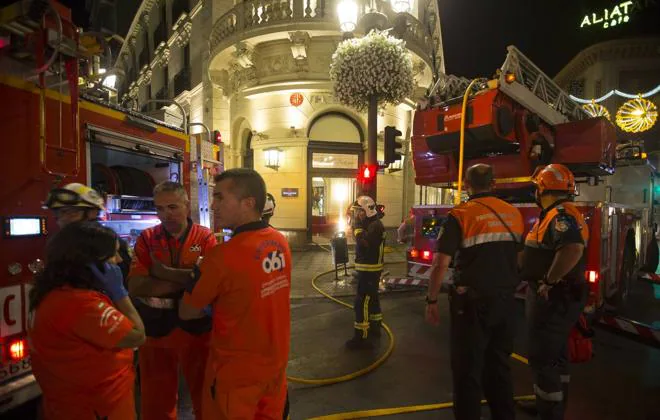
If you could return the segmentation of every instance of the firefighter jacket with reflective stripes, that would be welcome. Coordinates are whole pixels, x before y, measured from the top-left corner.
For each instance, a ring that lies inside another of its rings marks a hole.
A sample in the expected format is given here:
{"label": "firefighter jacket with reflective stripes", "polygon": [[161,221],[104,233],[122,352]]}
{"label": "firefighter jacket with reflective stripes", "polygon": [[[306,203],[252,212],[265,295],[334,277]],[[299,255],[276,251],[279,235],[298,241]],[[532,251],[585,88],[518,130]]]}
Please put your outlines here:
{"label": "firefighter jacket with reflective stripes", "polygon": [[383,269],[385,229],[377,215],[366,219],[362,226],[356,227],[354,231],[356,246],[355,269],[359,271],[377,272]]}
{"label": "firefighter jacket with reflective stripes", "polygon": [[446,255],[454,256],[454,283],[458,286],[466,286],[484,294],[514,288],[519,282],[517,266],[517,252],[522,249],[522,236],[524,232],[523,218],[517,208],[489,194],[474,194],[470,200],[452,209],[447,220],[441,228],[438,236],[437,251]]}
{"label": "firefighter jacket with reflective stripes", "polygon": [[[539,218],[526,237],[525,244],[522,271],[522,279],[534,283],[542,280],[550,268],[559,249],[565,245],[572,243],[580,243],[586,246],[589,238],[588,227],[580,211],[572,202],[560,201],[540,213]],[[586,251],[581,259],[571,271],[563,279],[578,284],[585,282],[585,271]]]}

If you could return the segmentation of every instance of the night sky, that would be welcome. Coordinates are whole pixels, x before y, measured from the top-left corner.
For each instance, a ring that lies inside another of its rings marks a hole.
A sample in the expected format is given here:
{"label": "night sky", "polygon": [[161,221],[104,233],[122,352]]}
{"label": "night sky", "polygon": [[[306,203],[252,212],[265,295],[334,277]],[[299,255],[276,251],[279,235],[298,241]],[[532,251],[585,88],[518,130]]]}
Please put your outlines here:
{"label": "night sky", "polygon": [[660,35],[660,0],[637,0],[635,10],[631,9],[630,23],[603,30],[602,25],[579,29],[584,15],[598,12],[601,16],[605,7],[610,9],[626,0],[438,0],[440,9],[446,72],[464,77],[491,76],[504,62],[507,45],[515,45],[549,76],[553,77],[582,49],[599,42],[615,39],[653,34]]}

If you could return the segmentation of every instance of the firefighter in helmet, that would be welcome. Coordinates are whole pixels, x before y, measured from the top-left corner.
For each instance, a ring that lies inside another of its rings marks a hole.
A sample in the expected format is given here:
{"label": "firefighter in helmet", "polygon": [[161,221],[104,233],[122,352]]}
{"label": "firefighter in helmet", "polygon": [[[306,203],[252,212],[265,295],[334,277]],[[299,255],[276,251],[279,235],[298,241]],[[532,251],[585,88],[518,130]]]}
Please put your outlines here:
{"label": "firefighter in helmet", "polygon": [[584,218],[572,201],[575,189],[575,180],[570,170],[561,164],[550,164],[537,171],[533,177],[537,204],[542,210],[538,220],[526,237],[522,263],[522,279],[528,281],[527,311],[530,322],[529,347],[529,361],[534,374],[534,388],[536,396],[536,410],[541,420],[554,420],[563,419],[566,406],[569,379],[567,345],[570,330],[576,323],[585,306],[588,290],[585,277],[585,248],[589,234]]}
{"label": "firefighter in helmet", "polygon": [[[100,194],[92,188],[83,184],[77,183],[69,183],[63,187],[52,189],[44,203],[44,207],[53,211],[58,225],[61,229],[72,223],[86,221],[98,221],[100,212],[105,211],[104,200]],[[120,246],[119,253],[122,261],[119,265],[124,279],[126,279],[131,265],[131,256],[128,249],[128,244],[123,239],[119,239]]]}
{"label": "firefighter in helmet", "polygon": [[378,295],[379,282],[383,266],[385,230],[379,216],[375,201],[370,196],[359,196],[352,206],[353,214],[352,220],[356,246],[355,266],[357,273],[358,289],[354,307],[355,313],[354,336],[345,344],[349,349],[370,348],[374,344],[367,339],[371,337],[378,338],[381,334],[382,315]]}
{"label": "firefighter in helmet", "polygon": [[270,220],[271,218],[274,214],[274,210],[276,206],[275,201],[275,200],[272,194],[268,193],[266,195],[266,200],[262,214],[262,220],[266,223],[270,225]]}

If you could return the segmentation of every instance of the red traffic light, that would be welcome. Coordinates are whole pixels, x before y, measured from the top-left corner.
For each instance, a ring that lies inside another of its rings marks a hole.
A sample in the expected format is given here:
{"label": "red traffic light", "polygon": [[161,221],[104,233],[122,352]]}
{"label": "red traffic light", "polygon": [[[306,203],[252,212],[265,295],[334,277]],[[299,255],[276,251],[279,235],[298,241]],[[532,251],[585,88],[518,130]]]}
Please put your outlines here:
{"label": "red traffic light", "polygon": [[222,143],[222,139],[221,132],[218,130],[214,130],[213,135],[213,143],[217,145],[221,143]]}
{"label": "red traffic light", "polygon": [[358,175],[358,180],[362,182],[369,182],[375,180],[378,168],[377,165],[368,165],[366,164],[361,166]]}

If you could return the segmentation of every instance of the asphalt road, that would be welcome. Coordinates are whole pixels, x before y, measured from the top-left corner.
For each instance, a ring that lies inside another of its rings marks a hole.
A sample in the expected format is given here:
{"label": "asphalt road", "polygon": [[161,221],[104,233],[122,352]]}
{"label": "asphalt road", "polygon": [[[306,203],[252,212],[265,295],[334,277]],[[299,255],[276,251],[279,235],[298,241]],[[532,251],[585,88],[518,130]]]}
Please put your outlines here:
{"label": "asphalt road", "polygon": [[[312,417],[358,410],[451,402],[451,391],[448,346],[448,316],[446,299],[441,299],[442,322],[437,329],[423,322],[423,294],[407,292],[387,295],[382,298],[384,315],[395,336],[395,349],[389,360],[374,372],[349,382],[327,386],[313,386],[290,384],[291,419],[307,419]],[[567,419],[596,420],[647,420],[660,419],[660,351],[604,330],[598,329],[594,342],[596,356],[590,363],[573,366],[573,377]],[[384,336],[378,349],[371,351],[349,352],[342,346],[352,333],[352,311],[324,299],[307,298],[292,301],[292,349],[288,375],[316,378],[340,376],[368,365],[386,349],[389,340]],[[516,396],[532,394],[532,378],[529,368],[516,360],[511,361]],[[453,419],[452,410],[443,410],[388,416],[393,419]],[[525,337],[525,322],[520,301],[519,333],[516,344],[516,352],[524,356],[526,352]],[[29,420],[34,418],[34,403],[1,418]],[[181,420],[193,419],[185,397],[180,415]],[[517,419],[532,419],[520,411]],[[488,410],[484,408],[484,419],[489,418]],[[658,300],[648,303],[657,307]]]}

